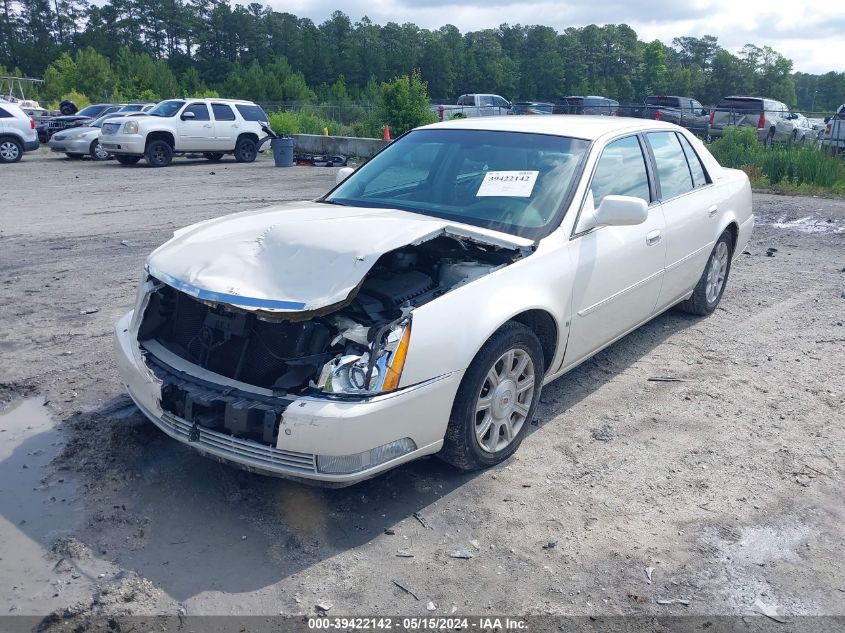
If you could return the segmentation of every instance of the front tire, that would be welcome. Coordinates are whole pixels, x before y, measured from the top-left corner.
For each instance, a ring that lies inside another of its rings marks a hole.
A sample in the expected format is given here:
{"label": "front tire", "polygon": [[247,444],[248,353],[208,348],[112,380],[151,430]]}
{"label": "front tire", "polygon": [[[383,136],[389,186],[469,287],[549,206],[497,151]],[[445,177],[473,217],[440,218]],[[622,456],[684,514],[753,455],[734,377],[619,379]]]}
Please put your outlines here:
{"label": "front tire", "polygon": [[234,155],[237,162],[242,162],[247,163],[252,162],[256,159],[257,153],[257,147],[256,142],[251,138],[245,137],[238,140],[235,148]]}
{"label": "front tire", "polygon": [[536,335],[525,324],[509,322],[491,336],[478,353],[463,377],[454,402],[442,449],[437,456],[461,470],[477,470],[498,464],[512,455],[521,443],[533,418],[540,395],[544,370],[542,348]]}
{"label": "front tire", "polygon": [[132,165],[136,164],[140,161],[141,157],[140,156],[124,155],[116,155],[115,158],[121,165]]}
{"label": "front tire", "polygon": [[21,159],[23,152],[23,145],[14,138],[4,138],[0,140],[0,163],[13,163],[17,162]]}
{"label": "front tire", "polygon": [[104,161],[109,159],[110,155],[101,145],[98,140],[94,140],[91,144],[89,151],[91,158],[96,161]]}
{"label": "front tire", "polygon": [[160,140],[153,140],[147,147],[145,154],[147,164],[153,167],[165,167],[169,165],[173,158],[173,149],[166,141]]}
{"label": "front tire", "polygon": [[680,309],[691,314],[702,316],[706,316],[712,313],[719,304],[727,282],[730,270],[733,247],[733,236],[727,229],[720,237],[709,257],[704,271],[695,288],[691,297],[677,305]]}

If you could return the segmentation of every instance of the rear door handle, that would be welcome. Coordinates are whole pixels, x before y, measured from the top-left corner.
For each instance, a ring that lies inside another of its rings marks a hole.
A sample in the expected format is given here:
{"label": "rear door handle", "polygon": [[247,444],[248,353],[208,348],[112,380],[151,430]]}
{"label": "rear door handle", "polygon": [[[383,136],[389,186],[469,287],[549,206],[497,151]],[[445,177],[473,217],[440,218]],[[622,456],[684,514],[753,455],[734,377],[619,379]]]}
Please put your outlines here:
{"label": "rear door handle", "polygon": [[713,217],[718,211],[718,206],[716,205],[712,205],[708,210],[708,217]]}
{"label": "rear door handle", "polygon": [[660,242],[661,238],[661,232],[658,230],[653,230],[647,234],[646,241],[648,246],[652,246]]}

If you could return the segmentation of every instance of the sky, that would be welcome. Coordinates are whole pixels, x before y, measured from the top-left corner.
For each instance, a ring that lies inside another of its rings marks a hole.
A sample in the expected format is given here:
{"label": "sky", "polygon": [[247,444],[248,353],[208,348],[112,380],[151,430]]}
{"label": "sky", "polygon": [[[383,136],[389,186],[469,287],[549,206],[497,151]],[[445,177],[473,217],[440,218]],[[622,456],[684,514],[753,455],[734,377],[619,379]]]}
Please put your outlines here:
{"label": "sky", "polygon": [[634,29],[642,41],[658,39],[669,45],[674,37],[712,35],[718,37],[720,45],[734,53],[747,43],[770,46],[794,62],[794,70],[810,73],[845,72],[845,4],[840,0],[678,0],[600,0],[593,2],[558,0],[388,0],[268,0],[272,9],[310,18],[319,24],[339,8],[355,22],[365,15],[380,25],[390,21],[401,23],[410,22],[424,28],[435,29],[447,23],[455,25],[463,32],[496,27],[503,23],[528,25],[542,24],[560,31],[571,26],[581,27],[589,24],[626,23]]}

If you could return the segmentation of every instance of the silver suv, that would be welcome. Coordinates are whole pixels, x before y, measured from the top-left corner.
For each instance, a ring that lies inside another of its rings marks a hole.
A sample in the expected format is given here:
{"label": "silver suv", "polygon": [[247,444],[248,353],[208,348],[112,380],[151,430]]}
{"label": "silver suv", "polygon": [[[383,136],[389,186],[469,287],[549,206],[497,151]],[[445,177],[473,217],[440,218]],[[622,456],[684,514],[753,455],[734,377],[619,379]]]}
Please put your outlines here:
{"label": "silver suv", "polygon": [[749,127],[756,128],[759,140],[768,146],[774,141],[788,140],[792,138],[795,126],[788,106],[781,102],[763,97],[739,96],[730,96],[721,99],[715,109],[710,112],[710,136],[715,137],[721,137],[725,127]]}
{"label": "silver suv", "polygon": [[39,143],[34,121],[17,105],[6,101],[0,101],[0,163],[13,163],[20,160],[24,152],[38,149]]}
{"label": "silver suv", "polygon": [[821,145],[834,155],[841,154],[845,154],[845,103],[838,108],[836,113],[832,116],[825,118],[825,124]]}

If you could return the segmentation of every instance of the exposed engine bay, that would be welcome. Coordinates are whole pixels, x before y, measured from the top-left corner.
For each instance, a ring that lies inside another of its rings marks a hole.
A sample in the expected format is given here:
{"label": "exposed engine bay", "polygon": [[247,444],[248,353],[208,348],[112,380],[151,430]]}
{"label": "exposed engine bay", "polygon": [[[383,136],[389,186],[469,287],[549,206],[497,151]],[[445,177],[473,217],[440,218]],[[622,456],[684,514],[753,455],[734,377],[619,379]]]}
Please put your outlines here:
{"label": "exposed engine bay", "polygon": [[484,244],[471,240],[442,234],[430,240],[382,254],[350,298],[330,313],[305,318],[301,315],[251,311],[228,305],[203,301],[165,284],[159,284],[149,299],[139,327],[138,340],[147,355],[147,366],[163,380],[162,406],[171,413],[196,424],[271,443],[278,433],[279,403],[257,401],[251,394],[237,394],[235,388],[221,394],[219,386],[200,384],[183,375],[176,375],[155,353],[162,348],[196,366],[238,382],[272,391],[272,397],[284,399],[310,393],[338,394],[338,398],[390,390],[398,384],[398,375],[391,376],[391,359],[410,335],[412,309],[435,299],[458,286],[485,275],[522,257],[520,250]]}

